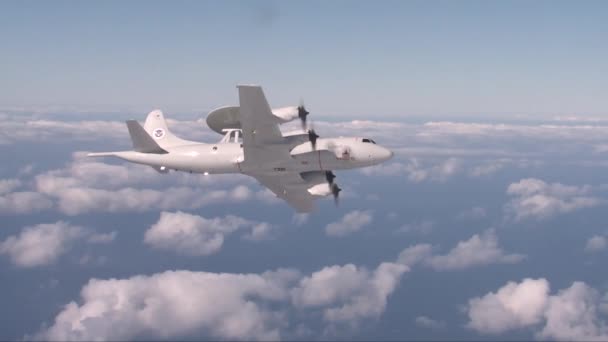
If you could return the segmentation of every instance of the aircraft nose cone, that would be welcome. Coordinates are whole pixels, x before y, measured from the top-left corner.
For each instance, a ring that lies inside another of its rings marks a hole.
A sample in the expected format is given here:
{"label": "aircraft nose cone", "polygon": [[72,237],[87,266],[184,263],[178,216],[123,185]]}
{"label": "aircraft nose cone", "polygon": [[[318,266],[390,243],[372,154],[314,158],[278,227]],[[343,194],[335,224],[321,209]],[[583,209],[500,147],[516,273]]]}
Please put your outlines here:
{"label": "aircraft nose cone", "polygon": [[383,147],[382,156],[382,160],[387,160],[391,159],[394,155],[394,154],[391,150],[384,148]]}

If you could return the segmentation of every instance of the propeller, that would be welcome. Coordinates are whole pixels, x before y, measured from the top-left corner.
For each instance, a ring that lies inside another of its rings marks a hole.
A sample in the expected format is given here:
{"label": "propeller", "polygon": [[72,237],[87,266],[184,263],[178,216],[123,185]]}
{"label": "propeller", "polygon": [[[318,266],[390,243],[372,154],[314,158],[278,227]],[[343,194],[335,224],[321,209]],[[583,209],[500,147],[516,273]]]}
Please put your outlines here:
{"label": "propeller", "polygon": [[311,129],[309,130],[308,131],[308,136],[309,140],[311,143],[313,150],[316,150],[316,143],[319,136],[314,130],[315,129]]}
{"label": "propeller", "polygon": [[307,115],[309,115],[309,111],[307,111],[304,104],[302,100],[301,99],[300,104],[297,108],[298,112],[298,117],[300,118],[302,126],[302,130],[306,128]]}
{"label": "propeller", "polygon": [[337,207],[339,200],[339,194],[342,189],[340,188],[339,188],[337,184],[333,183],[331,187],[331,191],[334,198],[334,200]]}
{"label": "propeller", "polygon": [[336,177],[334,173],[331,171],[326,171],[325,174],[326,179],[329,185],[332,186],[333,186],[334,183],[333,182]]}

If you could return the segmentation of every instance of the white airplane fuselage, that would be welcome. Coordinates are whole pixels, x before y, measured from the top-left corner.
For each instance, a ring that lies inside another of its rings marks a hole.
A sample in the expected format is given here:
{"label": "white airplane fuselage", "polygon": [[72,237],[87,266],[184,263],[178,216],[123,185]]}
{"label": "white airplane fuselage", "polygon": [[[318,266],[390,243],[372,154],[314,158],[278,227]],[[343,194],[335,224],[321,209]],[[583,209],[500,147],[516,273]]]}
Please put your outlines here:
{"label": "white airplane fuselage", "polygon": [[[239,106],[222,107],[211,112],[207,118],[208,126],[216,132],[225,135],[218,143],[213,144],[184,140],[171,133],[161,110],[154,110],[147,115],[143,128],[135,119],[126,121],[134,150],[113,152],[89,153],[90,157],[117,157],[127,161],[150,166],[163,174],[172,170],[205,174],[220,174],[241,173],[255,178],[258,182],[299,212],[312,212],[315,199],[332,195],[337,202],[341,190],[335,181],[336,175],[331,171],[359,168],[379,164],[391,158],[394,154],[386,148],[378,145],[371,138],[348,137],[320,138],[313,129],[306,129],[306,110],[303,105],[272,111],[260,86],[254,85],[239,85]],[[284,133],[279,125],[300,118],[302,129]]]}
{"label": "white airplane fuselage", "polygon": [[244,157],[242,143],[228,142],[214,144],[196,143],[166,148],[168,153],[159,154],[128,151],[114,152],[113,156],[132,162],[152,166],[161,172],[172,170],[208,174],[240,173],[247,174],[270,174],[291,171],[302,172],[353,169],[378,164],[390,159],[393,155],[391,151],[383,147],[370,142],[365,142],[360,138],[318,138],[315,150],[310,142],[305,142],[298,144],[291,149],[291,159],[286,160],[279,157],[276,162],[261,164],[248,162]]}

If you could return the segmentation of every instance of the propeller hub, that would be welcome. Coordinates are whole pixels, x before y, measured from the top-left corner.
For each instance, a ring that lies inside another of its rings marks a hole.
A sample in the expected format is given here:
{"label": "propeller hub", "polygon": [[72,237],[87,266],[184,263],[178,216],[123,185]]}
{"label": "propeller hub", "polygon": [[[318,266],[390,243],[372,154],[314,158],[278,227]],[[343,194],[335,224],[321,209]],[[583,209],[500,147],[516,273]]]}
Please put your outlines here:
{"label": "propeller hub", "polygon": [[307,115],[309,115],[309,111],[307,111],[304,105],[305,104],[301,104],[297,107],[298,113],[298,117],[300,118],[302,125],[303,130],[306,126]]}
{"label": "propeller hub", "polygon": [[327,182],[331,185],[333,185],[333,182],[336,177],[334,173],[331,171],[326,171],[325,175],[326,177]]}
{"label": "propeller hub", "polygon": [[313,129],[312,129],[308,131],[308,137],[310,142],[311,142],[313,149],[316,149],[316,144],[317,140],[319,137]]}

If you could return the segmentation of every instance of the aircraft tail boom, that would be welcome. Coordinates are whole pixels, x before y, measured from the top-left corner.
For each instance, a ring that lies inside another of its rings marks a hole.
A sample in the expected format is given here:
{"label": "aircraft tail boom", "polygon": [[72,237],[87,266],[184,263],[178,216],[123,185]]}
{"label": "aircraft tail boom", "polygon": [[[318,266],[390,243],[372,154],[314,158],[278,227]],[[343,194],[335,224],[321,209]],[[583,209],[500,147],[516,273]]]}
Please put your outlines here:
{"label": "aircraft tail boom", "polygon": [[88,153],[87,156],[90,157],[103,157],[116,156],[116,152],[96,152],[94,153]]}

